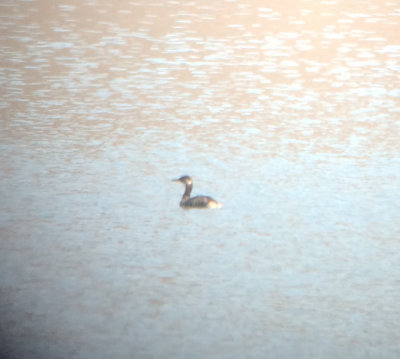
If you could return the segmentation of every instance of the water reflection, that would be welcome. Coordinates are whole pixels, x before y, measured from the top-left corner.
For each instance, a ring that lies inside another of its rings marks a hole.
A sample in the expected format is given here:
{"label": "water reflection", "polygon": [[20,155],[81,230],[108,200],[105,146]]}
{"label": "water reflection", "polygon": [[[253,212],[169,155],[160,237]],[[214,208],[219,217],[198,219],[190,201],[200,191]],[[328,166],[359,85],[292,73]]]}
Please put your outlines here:
{"label": "water reflection", "polygon": [[[400,8],[394,1],[310,2],[223,1],[212,4],[199,0],[188,2],[131,1],[120,4],[98,1],[61,3],[37,1],[3,1],[0,26],[2,49],[0,80],[2,85],[1,178],[1,315],[4,321],[5,357],[105,357],[230,357],[331,358],[398,357],[399,223],[399,137],[398,133],[400,49],[398,41]],[[219,211],[181,211],[179,205],[181,191],[168,180],[187,173],[195,178],[194,196],[203,188],[225,206]]]}

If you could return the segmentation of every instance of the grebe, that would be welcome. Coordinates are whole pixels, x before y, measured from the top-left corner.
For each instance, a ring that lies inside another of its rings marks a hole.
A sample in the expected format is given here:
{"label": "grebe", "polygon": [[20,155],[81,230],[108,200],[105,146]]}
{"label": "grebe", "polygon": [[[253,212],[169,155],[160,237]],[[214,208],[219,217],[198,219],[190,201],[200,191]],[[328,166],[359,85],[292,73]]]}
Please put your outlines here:
{"label": "grebe", "polygon": [[197,196],[190,198],[190,196],[192,189],[193,181],[189,176],[186,175],[171,181],[180,182],[185,185],[185,191],[180,202],[180,207],[185,208],[220,208],[221,204],[216,201],[208,196]]}

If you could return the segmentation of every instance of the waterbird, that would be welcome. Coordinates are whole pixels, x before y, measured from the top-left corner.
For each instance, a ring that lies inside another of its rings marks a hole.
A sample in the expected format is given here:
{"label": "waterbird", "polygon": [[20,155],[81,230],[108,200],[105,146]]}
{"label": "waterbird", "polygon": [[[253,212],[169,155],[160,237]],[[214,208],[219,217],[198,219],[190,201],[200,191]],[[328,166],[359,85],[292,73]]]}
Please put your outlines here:
{"label": "waterbird", "polygon": [[184,175],[177,179],[174,179],[171,181],[180,182],[185,185],[185,191],[180,202],[180,207],[185,208],[220,208],[221,204],[210,197],[201,195],[197,196],[191,198],[190,196],[192,189],[193,185],[193,181],[191,177],[187,175]]}

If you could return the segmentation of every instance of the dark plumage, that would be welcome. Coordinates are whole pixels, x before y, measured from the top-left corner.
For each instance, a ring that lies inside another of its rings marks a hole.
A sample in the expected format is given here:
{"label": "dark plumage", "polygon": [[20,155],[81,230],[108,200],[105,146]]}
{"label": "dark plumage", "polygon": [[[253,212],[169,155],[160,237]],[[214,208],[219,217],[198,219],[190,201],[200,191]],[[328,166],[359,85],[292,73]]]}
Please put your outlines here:
{"label": "dark plumage", "polygon": [[192,179],[188,176],[185,175],[177,179],[172,180],[174,181],[183,183],[185,186],[185,191],[180,202],[180,206],[183,208],[220,208],[221,204],[216,201],[212,198],[208,196],[197,196],[190,198],[191,190],[192,192],[193,183]]}

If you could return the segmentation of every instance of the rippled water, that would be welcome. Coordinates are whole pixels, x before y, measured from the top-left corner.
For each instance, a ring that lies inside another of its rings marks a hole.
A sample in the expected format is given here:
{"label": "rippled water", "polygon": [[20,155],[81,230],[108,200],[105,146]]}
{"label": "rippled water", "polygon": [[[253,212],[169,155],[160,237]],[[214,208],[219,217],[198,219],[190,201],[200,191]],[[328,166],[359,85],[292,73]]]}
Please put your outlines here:
{"label": "rippled water", "polygon": [[[100,1],[3,1],[0,5],[1,62],[0,75],[1,150],[0,275],[1,358],[13,358],[331,358],[398,358],[400,354],[400,174],[400,4],[395,1],[237,1]],[[223,204],[222,210],[180,210],[181,186],[169,180],[186,173],[194,177],[194,193],[211,195]]]}

